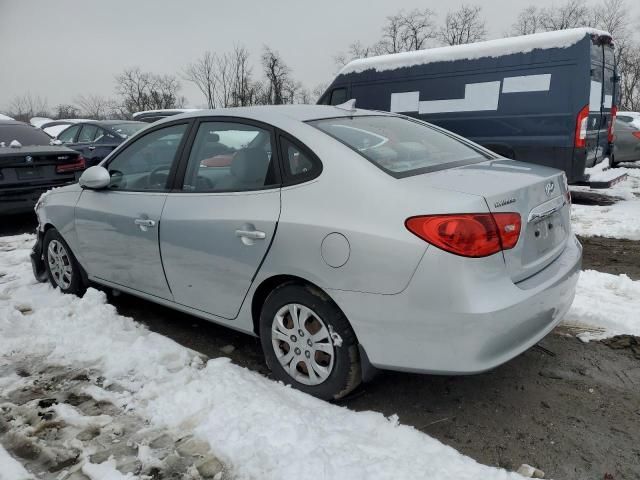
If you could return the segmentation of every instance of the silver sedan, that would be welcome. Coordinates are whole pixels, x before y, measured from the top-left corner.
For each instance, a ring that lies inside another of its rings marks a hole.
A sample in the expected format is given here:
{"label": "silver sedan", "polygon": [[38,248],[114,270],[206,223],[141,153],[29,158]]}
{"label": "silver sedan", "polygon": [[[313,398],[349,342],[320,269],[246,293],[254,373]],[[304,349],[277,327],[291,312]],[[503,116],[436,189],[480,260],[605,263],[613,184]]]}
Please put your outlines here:
{"label": "silver sedan", "polygon": [[531,347],[553,329],[571,305],[581,265],[581,248],[570,228],[570,199],[563,171],[505,159],[447,131],[405,116],[361,110],[346,105],[258,107],[191,112],[160,121],[126,141],[100,164],[85,171],[78,184],[50,191],[38,204],[38,238],[32,256],[35,275],[67,293],[81,294],[90,282],[139,296],[261,338],[266,361],[276,378],[318,397],[335,400],[349,393],[378,368],[444,374],[471,374],[494,368]]}

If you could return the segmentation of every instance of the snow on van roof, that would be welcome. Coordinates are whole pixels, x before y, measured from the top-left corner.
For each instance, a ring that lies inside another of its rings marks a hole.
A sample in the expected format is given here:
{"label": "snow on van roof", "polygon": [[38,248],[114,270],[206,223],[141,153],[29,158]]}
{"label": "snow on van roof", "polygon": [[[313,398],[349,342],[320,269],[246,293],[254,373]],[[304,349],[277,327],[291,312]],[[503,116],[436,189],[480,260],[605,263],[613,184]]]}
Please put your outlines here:
{"label": "snow on van roof", "polygon": [[530,52],[535,49],[556,48],[568,48],[583,39],[586,35],[611,36],[608,32],[591,28],[575,28],[492,40],[463,45],[449,46],[409,52],[385,55],[353,60],[342,68],[338,74],[359,73],[368,70],[384,71],[438,62],[461,60],[471,60],[489,57],[497,57],[505,55]]}

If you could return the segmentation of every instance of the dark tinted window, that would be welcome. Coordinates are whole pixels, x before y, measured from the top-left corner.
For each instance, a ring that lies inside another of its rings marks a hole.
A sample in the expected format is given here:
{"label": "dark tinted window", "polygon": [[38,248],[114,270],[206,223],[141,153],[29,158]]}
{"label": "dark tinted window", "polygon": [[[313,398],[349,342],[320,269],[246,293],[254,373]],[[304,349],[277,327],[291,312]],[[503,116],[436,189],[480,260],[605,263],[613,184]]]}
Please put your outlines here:
{"label": "dark tinted window", "polygon": [[447,165],[469,163],[489,158],[465,143],[428,125],[401,117],[387,116],[355,116],[311,121],[309,123],[348,146],[393,176],[401,177],[442,168]]}
{"label": "dark tinted window", "polygon": [[48,135],[38,128],[26,125],[14,124],[9,125],[0,125],[0,142],[4,142],[7,147],[13,140],[17,140],[22,146],[35,145],[50,145],[51,138]]}
{"label": "dark tinted window", "polygon": [[79,125],[75,125],[66,129],[58,135],[57,139],[63,142],[64,143],[72,143],[80,127]]}
{"label": "dark tinted window", "polygon": [[346,94],[346,89],[344,88],[337,88],[339,89],[334,89],[331,94],[330,104],[333,105],[338,105],[346,102],[347,101]]}
{"label": "dark tinted window", "polygon": [[138,139],[129,145],[108,164],[107,168],[111,177],[111,189],[135,191],[151,190],[156,191],[166,191],[168,187],[167,183],[170,171],[187,126],[186,123],[162,128]]}
{"label": "dark tinted window", "polygon": [[272,154],[271,132],[256,126],[231,122],[204,122],[200,125],[191,150],[183,187],[184,191],[195,192],[241,191],[263,189],[277,184]]}

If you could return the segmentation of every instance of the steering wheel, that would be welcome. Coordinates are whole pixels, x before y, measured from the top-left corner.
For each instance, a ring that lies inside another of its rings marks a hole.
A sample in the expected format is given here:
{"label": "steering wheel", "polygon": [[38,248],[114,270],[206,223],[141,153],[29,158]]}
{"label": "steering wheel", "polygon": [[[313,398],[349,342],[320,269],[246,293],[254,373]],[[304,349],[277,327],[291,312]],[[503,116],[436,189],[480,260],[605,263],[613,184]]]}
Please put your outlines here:
{"label": "steering wheel", "polygon": [[169,166],[160,166],[155,168],[151,172],[148,177],[148,187],[157,186],[155,185],[165,187],[169,174]]}

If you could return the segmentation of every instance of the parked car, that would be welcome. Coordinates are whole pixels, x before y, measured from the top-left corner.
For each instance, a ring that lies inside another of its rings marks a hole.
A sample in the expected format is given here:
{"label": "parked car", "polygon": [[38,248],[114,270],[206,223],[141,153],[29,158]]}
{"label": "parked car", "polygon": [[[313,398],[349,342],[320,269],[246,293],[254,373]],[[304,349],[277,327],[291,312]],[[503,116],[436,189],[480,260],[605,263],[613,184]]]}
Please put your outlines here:
{"label": "parked car", "polygon": [[[610,161],[611,167],[617,167],[622,162],[631,162],[640,161],[640,116],[635,123],[632,117],[624,115],[616,118],[614,134],[614,151]],[[631,122],[624,120],[625,117],[632,118]]]}
{"label": "parked car", "polygon": [[[78,184],[50,192],[38,205],[39,228],[32,259],[37,278],[49,281],[64,293],[80,293],[89,280],[258,336],[274,377],[320,398],[344,397],[377,368],[441,374],[470,374],[494,368],[530,348],[554,328],[571,305],[581,265],[581,248],[571,230],[568,186],[561,170],[505,159],[461,137],[424,122],[396,114],[323,106],[291,105],[200,111],[163,119],[121,145],[99,165],[86,170]],[[211,168],[202,162],[222,147],[233,156],[230,165]]]}
{"label": "parked car", "polygon": [[63,186],[76,182],[78,173],[85,168],[84,158],[76,152],[66,147],[50,145],[50,138],[41,130],[25,123],[12,120],[0,120],[0,215],[33,211],[34,206],[42,193],[50,188]]}
{"label": "parked car", "polygon": [[67,128],[56,137],[62,144],[81,153],[87,162],[87,166],[97,165],[99,163],[121,143],[127,138],[148,125],[143,122],[115,120],[107,120],[103,121],[85,121],[77,123]]}
{"label": "parked car", "polygon": [[165,118],[171,116],[194,111],[196,111],[199,109],[191,109],[181,108],[179,109],[168,109],[152,110],[133,113],[133,120],[151,123]]}
{"label": "parked car", "polygon": [[612,139],[610,128],[615,111],[614,105],[616,76],[614,64],[614,48],[611,35],[598,30],[581,28],[486,41],[465,45],[437,48],[354,60],[343,68],[319,100],[320,104],[340,104],[349,99],[356,99],[358,107],[402,113],[428,121],[466,137],[506,157],[551,166],[565,171],[570,183],[588,180],[585,171],[608,156]]}

